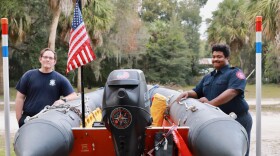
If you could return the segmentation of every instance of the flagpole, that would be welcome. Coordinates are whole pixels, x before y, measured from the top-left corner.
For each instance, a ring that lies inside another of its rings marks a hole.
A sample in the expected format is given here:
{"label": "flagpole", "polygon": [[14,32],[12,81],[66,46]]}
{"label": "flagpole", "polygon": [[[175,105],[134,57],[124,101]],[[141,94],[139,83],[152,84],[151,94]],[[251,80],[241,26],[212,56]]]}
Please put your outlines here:
{"label": "flagpole", "polygon": [[77,68],[81,69],[80,70],[80,74],[78,70],[78,77],[80,77],[80,84],[78,81],[78,85],[81,84],[80,93],[81,91],[81,99],[82,111],[81,115],[82,121],[82,126],[85,127],[85,111],[84,90],[83,69],[83,65],[84,65],[96,59],[94,52],[91,47],[90,38],[87,33],[85,25],[82,16],[81,7],[82,9],[81,3],[82,5],[81,0],[80,1],[76,1],[76,5],[75,6],[73,19],[71,27],[69,44],[68,59],[67,64],[66,73]]}
{"label": "flagpole", "polygon": [[9,65],[8,60],[9,62],[8,55],[8,19],[6,18],[1,18],[2,32],[2,48],[3,66],[3,75],[4,93],[4,107],[5,113],[4,111],[5,117],[5,138],[6,154],[4,155],[9,156],[10,156],[10,118],[9,120],[10,114],[10,105],[9,86]]}
{"label": "flagpole", "polygon": [[258,16],[257,15],[255,25],[256,23],[256,156],[261,156],[261,97],[262,91],[261,93],[262,87],[262,58],[261,60],[262,52],[262,16]]}
{"label": "flagpole", "polygon": [[[81,75],[81,96],[82,110],[82,125],[84,129],[85,127],[85,109],[84,94],[84,85],[83,81],[84,83],[83,76],[83,66],[80,66],[80,71],[81,69],[80,75],[81,73],[80,77]],[[79,0],[78,2],[81,13],[82,13],[82,8],[81,1],[83,0]]]}

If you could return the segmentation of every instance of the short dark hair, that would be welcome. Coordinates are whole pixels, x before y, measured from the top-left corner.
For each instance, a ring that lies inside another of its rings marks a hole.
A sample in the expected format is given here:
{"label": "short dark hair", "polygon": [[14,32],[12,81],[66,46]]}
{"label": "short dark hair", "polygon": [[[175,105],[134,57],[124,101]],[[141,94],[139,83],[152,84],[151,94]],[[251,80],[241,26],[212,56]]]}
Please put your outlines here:
{"label": "short dark hair", "polygon": [[226,58],[230,56],[230,47],[226,44],[214,44],[212,47],[212,53],[215,51],[219,51],[223,52],[223,53]]}
{"label": "short dark hair", "polygon": [[55,51],[50,48],[45,48],[40,51],[40,56],[41,58],[46,51],[50,51],[54,53],[54,59],[56,60],[57,59],[57,55]]}

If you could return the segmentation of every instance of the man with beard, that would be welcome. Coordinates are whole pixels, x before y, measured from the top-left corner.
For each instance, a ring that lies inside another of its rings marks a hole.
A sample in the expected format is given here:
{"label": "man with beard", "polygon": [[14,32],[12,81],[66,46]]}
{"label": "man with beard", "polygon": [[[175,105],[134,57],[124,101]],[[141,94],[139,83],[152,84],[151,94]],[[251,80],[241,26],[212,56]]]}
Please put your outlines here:
{"label": "man with beard", "polygon": [[[212,63],[215,70],[203,77],[203,78],[196,86],[193,90],[183,92],[177,97],[176,101],[179,102],[183,98],[187,98],[189,97],[198,99],[200,102],[205,103],[218,107],[227,114],[234,112],[237,116],[236,120],[246,129],[248,136],[250,145],[250,134],[252,126],[252,118],[249,112],[248,113],[249,108],[248,104],[244,98],[244,92],[246,84],[246,78],[242,71],[238,68],[234,67],[230,67],[229,63],[230,49],[228,45],[222,44],[217,44],[212,46]],[[249,155],[249,149],[248,147],[246,155]]]}
{"label": "man with beard", "polygon": [[[39,58],[41,65],[40,69],[33,69],[28,71],[23,75],[19,81],[16,86],[17,92],[15,101],[15,105],[16,117],[20,128],[24,123],[24,119],[28,116],[32,117],[44,109],[45,106],[54,104],[57,105],[63,104],[68,101],[73,100],[78,98],[78,97],[68,79],[59,73],[54,70],[54,66],[57,61],[57,57],[56,52],[49,48],[44,48],[46,49],[41,50]],[[61,95],[64,97],[60,99]]]}

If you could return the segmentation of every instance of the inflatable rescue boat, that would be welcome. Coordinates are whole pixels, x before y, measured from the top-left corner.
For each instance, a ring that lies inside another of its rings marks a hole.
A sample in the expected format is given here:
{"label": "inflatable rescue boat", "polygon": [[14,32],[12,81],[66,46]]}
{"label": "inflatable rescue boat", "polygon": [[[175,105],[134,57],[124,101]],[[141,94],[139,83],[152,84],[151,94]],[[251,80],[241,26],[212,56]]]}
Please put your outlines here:
{"label": "inflatable rescue boat", "polygon": [[57,106],[48,106],[38,114],[27,119],[22,127],[16,132],[14,140],[14,149],[17,156],[48,156],[85,155],[110,155],[125,156],[148,155],[170,155],[225,156],[244,156],[248,147],[248,137],[245,129],[232,117],[222,112],[219,108],[203,103],[191,98],[183,99],[178,103],[174,100],[179,96],[180,92],[175,90],[157,86],[147,85],[145,79],[144,73],[140,70],[129,69],[113,70],[107,80],[105,87],[90,93],[85,94],[85,119],[86,127],[81,126],[82,121],[81,108],[81,99],[70,101],[63,105]]}

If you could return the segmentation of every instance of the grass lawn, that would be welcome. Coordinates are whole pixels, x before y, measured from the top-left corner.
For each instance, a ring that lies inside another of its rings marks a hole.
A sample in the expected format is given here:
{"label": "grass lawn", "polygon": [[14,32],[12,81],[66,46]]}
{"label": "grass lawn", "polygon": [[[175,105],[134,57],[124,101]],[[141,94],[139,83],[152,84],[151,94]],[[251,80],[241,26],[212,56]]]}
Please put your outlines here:
{"label": "grass lawn", "polygon": [[[263,84],[262,87],[262,98],[280,98],[280,84]],[[245,98],[255,98],[256,96],[256,92],[255,85],[249,84],[247,84],[245,90]],[[182,88],[184,90],[189,90],[193,88],[195,86],[190,86]]]}
{"label": "grass lawn", "polygon": [[[279,94],[280,92],[280,84],[263,84],[262,87],[262,98],[280,98]],[[255,86],[256,85],[247,84],[246,88],[245,89],[245,97],[248,98],[255,98],[256,91]],[[16,94],[16,90],[14,88],[10,88],[10,101],[14,101],[15,99]],[[173,89],[180,90],[185,90],[183,91],[189,90],[195,87],[193,86],[185,86],[187,87],[183,87],[179,88],[177,87]],[[84,92],[86,93],[91,92],[97,89],[98,88],[93,88],[91,89],[85,89]],[[1,101],[3,101],[3,95],[1,95],[0,98]],[[172,86],[171,88],[173,88]],[[76,88],[75,90],[77,90]]]}
{"label": "grass lawn", "polygon": [[[265,84],[263,85],[262,86],[262,98],[280,98],[280,84]],[[245,97],[248,98],[255,98],[256,96],[256,90],[255,85],[247,85],[245,89]]]}
{"label": "grass lawn", "polygon": [[[4,134],[0,134],[0,156],[5,156],[5,151],[6,153],[5,148],[5,134],[3,133]],[[10,148],[10,152],[11,156],[16,156],[15,152],[14,151],[12,143],[13,144],[14,135],[11,135],[11,139],[10,144],[11,142]]]}

